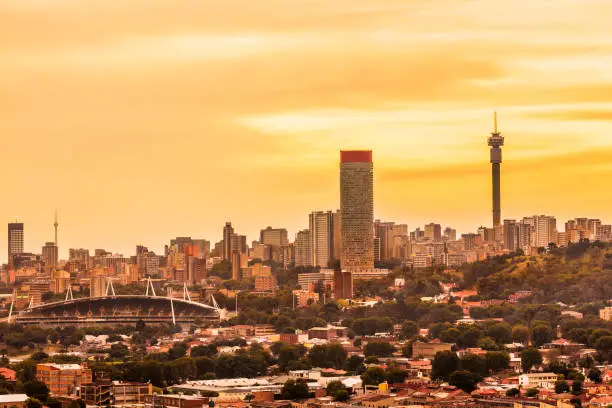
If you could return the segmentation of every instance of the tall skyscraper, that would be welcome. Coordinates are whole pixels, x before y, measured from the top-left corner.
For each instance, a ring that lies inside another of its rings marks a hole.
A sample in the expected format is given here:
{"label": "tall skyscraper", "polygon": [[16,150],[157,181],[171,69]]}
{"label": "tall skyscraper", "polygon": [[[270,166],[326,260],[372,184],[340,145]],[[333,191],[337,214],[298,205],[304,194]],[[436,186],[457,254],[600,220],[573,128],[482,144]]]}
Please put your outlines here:
{"label": "tall skyscraper", "polygon": [[310,230],[303,230],[296,233],[295,244],[295,266],[312,266],[312,243],[310,234]]}
{"label": "tall skyscraper", "polygon": [[340,151],[340,198],[342,249],[341,264],[342,269],[348,272],[373,269],[374,265],[373,190],[373,174],[372,151]]}
{"label": "tall skyscraper", "polygon": [[42,249],[42,259],[44,263],[46,268],[56,268],[58,264],[58,249],[57,245],[53,242],[46,242]]}
{"label": "tall skyscraper", "polygon": [[494,118],[494,130],[488,140],[488,145],[491,147],[490,152],[490,161],[492,165],[492,186],[493,208],[493,228],[501,226],[501,209],[500,166],[502,162],[502,152],[501,148],[504,144],[504,138],[498,130],[497,125],[497,114],[495,111]]}
{"label": "tall skyscraper", "polygon": [[224,260],[231,261],[232,251],[232,237],[234,234],[234,230],[230,222],[226,222],[225,226],[223,230],[223,253],[222,255]]}
{"label": "tall skyscraper", "polygon": [[16,222],[14,223],[8,223],[8,264],[12,266],[13,264],[13,256],[24,252],[24,224]]}

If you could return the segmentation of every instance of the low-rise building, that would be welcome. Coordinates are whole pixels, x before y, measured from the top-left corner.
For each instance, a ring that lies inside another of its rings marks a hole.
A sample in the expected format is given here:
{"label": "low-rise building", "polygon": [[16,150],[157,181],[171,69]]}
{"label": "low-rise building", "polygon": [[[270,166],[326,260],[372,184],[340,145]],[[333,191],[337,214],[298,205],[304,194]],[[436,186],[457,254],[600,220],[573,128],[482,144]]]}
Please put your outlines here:
{"label": "low-rise building", "polygon": [[527,373],[519,376],[518,382],[521,387],[526,388],[554,388],[555,384],[557,380],[557,374],[553,373]]}
{"label": "low-rise building", "polygon": [[47,363],[43,364],[37,364],[36,369],[36,379],[41,382],[47,385],[52,395],[62,395],[66,396],[76,394],[84,384],[92,384],[92,371],[88,367],[77,364],[54,364]]}
{"label": "low-rise building", "polygon": [[146,395],[144,398],[144,408],[200,408],[207,407],[209,403],[209,398],[192,395],[164,394],[165,395],[156,394],[151,395]]}
{"label": "low-rise building", "polygon": [[602,309],[600,309],[599,313],[600,319],[607,321],[612,321],[612,306],[609,306]]}
{"label": "low-rise building", "polygon": [[427,343],[418,341],[413,344],[413,356],[418,357],[422,357],[426,358],[431,359],[435,357],[436,353],[443,351],[451,351],[455,345],[452,343],[437,342],[433,341]]}
{"label": "low-rise building", "polygon": [[25,394],[8,394],[4,395],[0,395],[0,408],[23,408],[26,406],[26,402],[29,397]]}
{"label": "low-rise building", "polygon": [[114,381],[110,382],[84,385],[81,389],[81,398],[86,404],[90,405],[105,406],[109,405],[114,406],[142,406],[145,402],[145,396],[152,395],[152,383],[124,382]]}

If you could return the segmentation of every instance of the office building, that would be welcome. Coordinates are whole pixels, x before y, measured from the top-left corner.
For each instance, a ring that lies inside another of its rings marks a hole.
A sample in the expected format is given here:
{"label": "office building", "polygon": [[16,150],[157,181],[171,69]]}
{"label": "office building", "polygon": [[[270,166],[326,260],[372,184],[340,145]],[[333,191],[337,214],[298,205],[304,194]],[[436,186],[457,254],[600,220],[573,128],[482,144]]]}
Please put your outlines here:
{"label": "office building", "polygon": [[231,239],[231,250],[232,252],[237,250],[241,253],[248,253],[248,249],[246,241],[246,235],[232,234]]}
{"label": "office building", "polygon": [[375,258],[378,261],[384,261],[393,258],[394,230],[395,224],[392,222],[382,222],[379,220],[374,221],[374,230],[375,242],[374,246]]}
{"label": "office building", "polygon": [[457,237],[457,233],[456,229],[450,228],[451,227],[446,227],[444,230],[443,238],[448,241],[456,241]]}
{"label": "office building", "polygon": [[8,223],[8,264],[13,266],[13,257],[24,252],[24,224],[16,222],[14,223]]}
{"label": "office building", "polygon": [[425,224],[424,235],[425,239],[428,239],[432,241],[436,242],[440,241],[442,237],[442,233],[441,226],[440,224],[431,223],[426,225]]}
{"label": "office building", "polygon": [[42,249],[42,260],[44,263],[46,268],[56,268],[58,264],[58,249],[57,245],[53,242],[46,242]]}
{"label": "office building", "polygon": [[337,299],[352,299],[353,295],[353,277],[351,272],[347,271],[335,270],[334,273],[334,297]]}
{"label": "office building", "polygon": [[309,227],[311,242],[312,265],[325,268],[329,267],[334,258],[334,244],[333,240],[334,234],[334,213],[330,211],[319,211],[309,214]]}
{"label": "office building", "polygon": [[297,232],[295,240],[295,265],[304,267],[308,266],[312,266],[312,243],[310,233],[308,229]]}
{"label": "office building", "polygon": [[223,229],[223,252],[222,256],[224,260],[231,261],[232,251],[232,237],[234,234],[234,230],[230,222],[226,222],[225,226]]}
{"label": "office building", "polygon": [[286,228],[273,228],[268,226],[267,228],[260,231],[260,243],[272,246],[277,247],[287,246],[289,242],[288,239],[288,234]]}
{"label": "office building", "polygon": [[374,239],[373,216],[374,205],[373,196],[373,167],[371,151],[340,151],[340,198],[342,249],[341,264],[342,269],[346,271],[374,269]]}
{"label": "office building", "polygon": [[504,220],[503,229],[503,239],[504,249],[509,250],[507,251],[513,252],[518,249],[518,230],[516,220]]}
{"label": "office building", "polygon": [[242,278],[241,273],[241,254],[239,250],[235,250],[233,251],[232,252],[231,262],[232,270],[232,279],[235,280],[239,280]]}

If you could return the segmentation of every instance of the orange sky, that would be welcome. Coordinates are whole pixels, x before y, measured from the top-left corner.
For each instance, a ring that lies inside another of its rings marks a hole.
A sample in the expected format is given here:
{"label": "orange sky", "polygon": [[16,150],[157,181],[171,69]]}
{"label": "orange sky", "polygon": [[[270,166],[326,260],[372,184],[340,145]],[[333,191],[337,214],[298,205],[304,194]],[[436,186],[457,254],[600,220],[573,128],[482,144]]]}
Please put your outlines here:
{"label": "orange sky", "polygon": [[[375,165],[375,211],[378,218],[408,223],[410,230],[431,220],[466,231],[490,222],[490,171],[486,141],[495,107],[506,139],[502,169],[502,218],[541,213],[554,214],[562,221],[573,216],[597,216],[612,223],[609,184],[612,176],[612,36],[609,28],[612,1],[452,0],[3,0],[0,4],[0,161],[4,191],[0,209],[6,223],[17,218],[26,223],[26,250],[39,252],[43,242],[52,239],[53,210],[57,205],[60,215],[60,256],[66,256],[68,247],[102,248],[131,255],[137,243],[158,250],[173,236],[182,235],[218,240],[226,219],[251,240],[266,225],[287,227],[291,234],[307,225],[308,211],[338,208],[338,151],[342,148],[373,148]],[[6,234],[0,234],[0,248],[6,248]]]}

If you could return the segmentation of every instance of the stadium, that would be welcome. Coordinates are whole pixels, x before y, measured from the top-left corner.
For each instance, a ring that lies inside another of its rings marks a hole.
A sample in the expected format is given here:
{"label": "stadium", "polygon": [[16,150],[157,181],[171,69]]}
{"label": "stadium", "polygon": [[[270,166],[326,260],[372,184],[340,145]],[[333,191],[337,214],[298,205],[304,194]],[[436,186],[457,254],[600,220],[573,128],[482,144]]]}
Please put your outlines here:
{"label": "stadium", "polygon": [[24,325],[75,326],[86,326],[127,324],[134,325],[139,322],[147,324],[173,324],[182,326],[217,321],[223,317],[223,310],[216,307],[184,299],[159,296],[139,295],[108,295],[99,297],[88,297],[71,299],[28,307],[8,318],[15,323]]}

